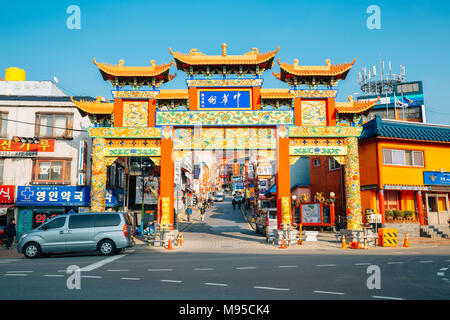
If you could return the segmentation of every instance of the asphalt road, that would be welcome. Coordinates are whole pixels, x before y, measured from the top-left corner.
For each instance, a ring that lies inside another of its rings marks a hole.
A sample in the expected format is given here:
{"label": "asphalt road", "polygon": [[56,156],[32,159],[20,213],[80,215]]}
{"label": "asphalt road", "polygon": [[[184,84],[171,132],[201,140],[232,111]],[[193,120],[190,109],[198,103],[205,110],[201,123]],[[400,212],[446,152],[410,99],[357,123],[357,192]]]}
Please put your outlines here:
{"label": "asphalt road", "polygon": [[[205,221],[196,221],[184,230],[185,245],[172,251],[154,247],[138,246],[119,255],[107,258],[94,254],[54,255],[50,257],[31,260],[22,258],[16,259],[0,259],[0,299],[102,299],[223,300],[256,300],[343,299],[392,300],[403,299],[450,299],[450,251],[448,247],[416,248],[412,251],[340,251],[336,249],[325,250],[313,247],[295,250],[282,250],[265,244],[264,238],[250,229],[241,212],[237,210],[233,211],[228,198],[224,203],[217,203],[207,212]],[[72,265],[82,268],[80,282],[81,288],[69,290],[67,286],[68,277],[67,268]],[[380,289],[369,289],[367,283],[372,273],[368,273],[368,266],[378,266]]]}

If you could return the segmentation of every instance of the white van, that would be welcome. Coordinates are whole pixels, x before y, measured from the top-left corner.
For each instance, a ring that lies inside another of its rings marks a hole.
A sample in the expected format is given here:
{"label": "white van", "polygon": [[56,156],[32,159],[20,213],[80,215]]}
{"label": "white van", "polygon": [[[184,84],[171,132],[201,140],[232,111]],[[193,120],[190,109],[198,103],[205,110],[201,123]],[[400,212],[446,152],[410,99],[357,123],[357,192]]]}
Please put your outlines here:
{"label": "white van", "polygon": [[274,237],[274,230],[277,229],[277,208],[263,208],[260,213],[256,219],[255,223],[256,225],[256,232],[265,235],[268,240]]}

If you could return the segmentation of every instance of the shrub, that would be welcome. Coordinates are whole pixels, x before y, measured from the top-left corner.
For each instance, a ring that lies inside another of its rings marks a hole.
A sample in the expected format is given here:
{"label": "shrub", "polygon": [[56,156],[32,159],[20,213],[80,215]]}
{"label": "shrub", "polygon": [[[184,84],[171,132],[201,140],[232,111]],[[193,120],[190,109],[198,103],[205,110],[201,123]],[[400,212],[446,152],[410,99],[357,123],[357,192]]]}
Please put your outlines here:
{"label": "shrub", "polygon": [[405,211],[404,213],[404,217],[406,218],[410,218],[414,216],[414,213],[411,211]]}
{"label": "shrub", "polygon": [[385,210],[385,216],[388,217],[393,217],[393,211],[391,210]]}
{"label": "shrub", "polygon": [[404,216],[404,215],[403,211],[399,210],[393,210],[393,214],[395,218],[403,218]]}

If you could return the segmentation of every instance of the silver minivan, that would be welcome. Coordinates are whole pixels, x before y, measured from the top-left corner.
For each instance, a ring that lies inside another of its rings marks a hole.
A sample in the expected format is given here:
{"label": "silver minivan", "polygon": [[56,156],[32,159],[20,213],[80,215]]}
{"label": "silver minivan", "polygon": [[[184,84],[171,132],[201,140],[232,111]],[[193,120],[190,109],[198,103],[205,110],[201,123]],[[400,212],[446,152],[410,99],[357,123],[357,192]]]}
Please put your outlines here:
{"label": "silver minivan", "polygon": [[123,249],[129,247],[134,246],[134,241],[132,237],[132,226],[129,218],[126,214],[114,212],[82,213],[64,215],[60,215],[31,231],[22,235],[18,243],[17,250],[28,258],[34,258],[40,256],[41,254],[71,252],[96,251],[103,255],[112,255],[118,253]]}

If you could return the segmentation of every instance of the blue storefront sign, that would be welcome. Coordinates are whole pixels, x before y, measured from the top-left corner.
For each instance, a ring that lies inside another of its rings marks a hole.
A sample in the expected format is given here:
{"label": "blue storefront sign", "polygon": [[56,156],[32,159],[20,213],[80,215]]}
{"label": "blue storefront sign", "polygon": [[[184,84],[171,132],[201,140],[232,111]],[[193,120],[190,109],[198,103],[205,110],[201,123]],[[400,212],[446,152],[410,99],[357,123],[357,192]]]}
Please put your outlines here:
{"label": "blue storefront sign", "polygon": [[[16,206],[73,206],[86,207],[90,206],[90,186],[18,186]],[[123,190],[117,189],[108,189],[105,196],[106,200],[106,207],[123,206]]]}
{"label": "blue storefront sign", "polygon": [[199,103],[200,109],[219,110],[248,110],[252,109],[251,100],[251,90],[199,90]]}
{"label": "blue storefront sign", "polygon": [[424,171],[424,184],[427,185],[445,185],[450,186],[450,173],[448,172],[438,172]]}

